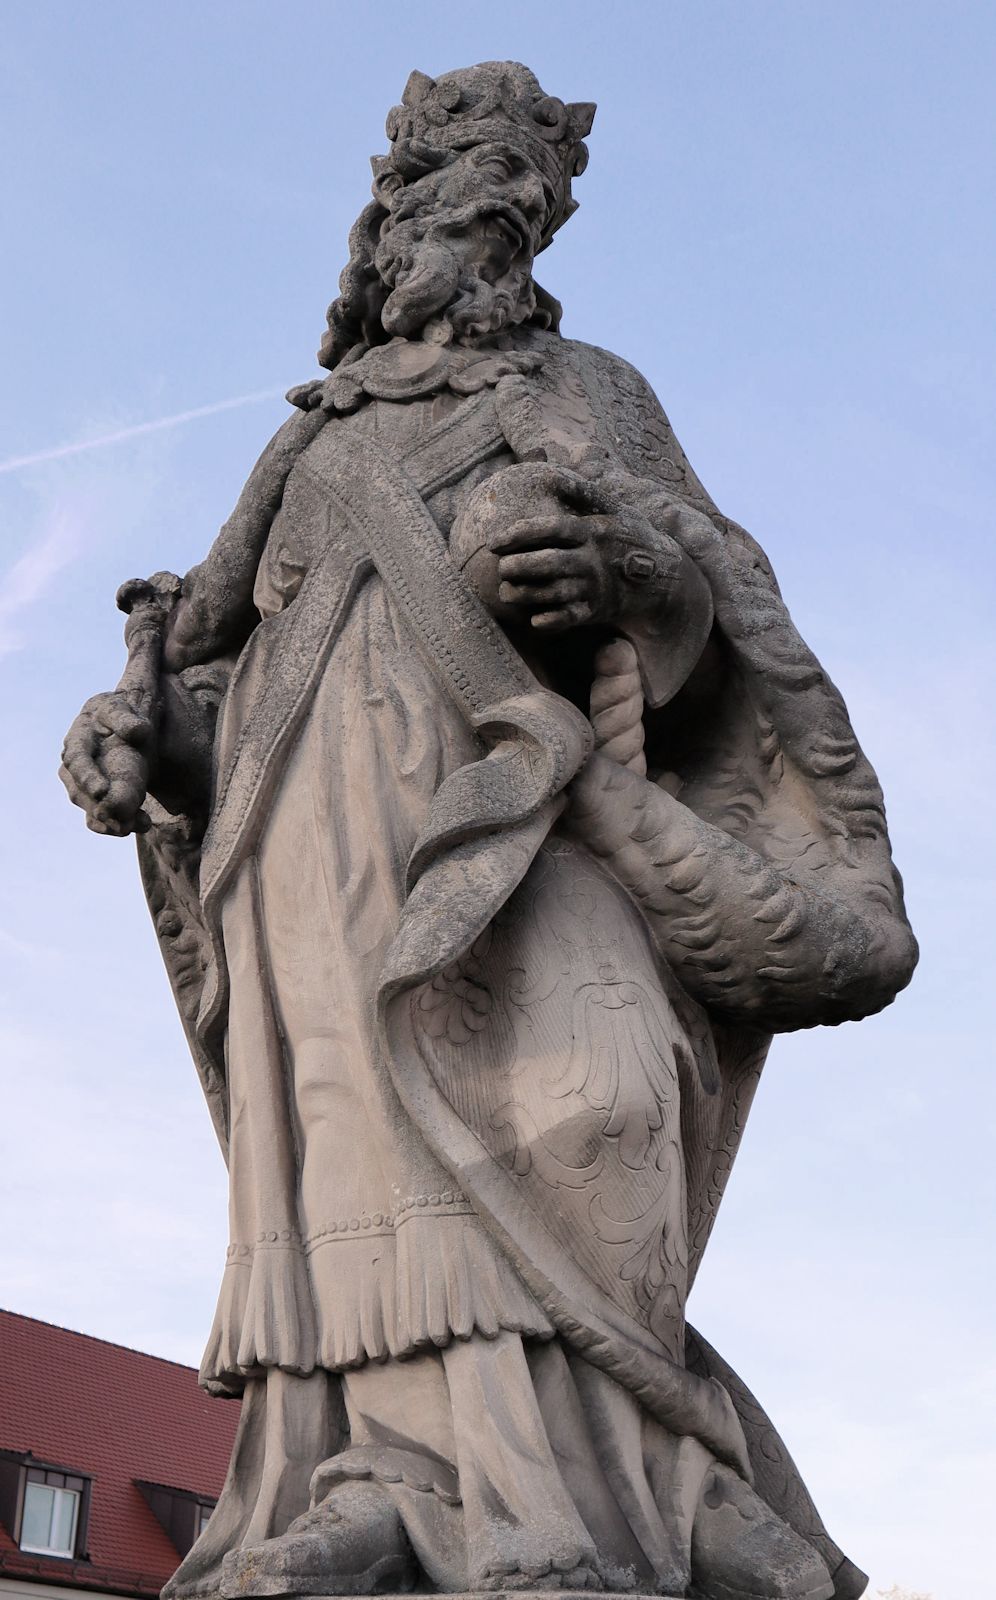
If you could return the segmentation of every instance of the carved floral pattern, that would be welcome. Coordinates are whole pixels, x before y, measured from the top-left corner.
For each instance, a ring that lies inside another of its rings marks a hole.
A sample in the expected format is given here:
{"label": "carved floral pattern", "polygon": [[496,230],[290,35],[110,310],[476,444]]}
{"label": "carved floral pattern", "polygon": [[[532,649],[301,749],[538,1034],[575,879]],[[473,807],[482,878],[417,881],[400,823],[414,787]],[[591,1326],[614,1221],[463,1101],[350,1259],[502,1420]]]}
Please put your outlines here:
{"label": "carved floral pattern", "polygon": [[645,1167],[653,1136],[664,1126],[664,1108],[675,1098],[675,1056],[650,995],[641,985],[631,982],[584,985],[575,993],[572,1010],[573,1049],[563,1073],[553,1081],[556,1094],[581,1093],[592,1106],[609,1112],[603,1130],[606,1137],[618,1140],[619,1159],[629,1170],[638,1171]]}
{"label": "carved floral pattern", "polygon": [[417,1000],[416,1015],[418,1024],[431,1039],[444,1039],[454,1045],[463,1045],[487,1026],[493,1003],[491,993],[480,977],[481,960],[490,945],[491,933],[489,928],[477,941],[464,959],[447,967],[422,988]]}

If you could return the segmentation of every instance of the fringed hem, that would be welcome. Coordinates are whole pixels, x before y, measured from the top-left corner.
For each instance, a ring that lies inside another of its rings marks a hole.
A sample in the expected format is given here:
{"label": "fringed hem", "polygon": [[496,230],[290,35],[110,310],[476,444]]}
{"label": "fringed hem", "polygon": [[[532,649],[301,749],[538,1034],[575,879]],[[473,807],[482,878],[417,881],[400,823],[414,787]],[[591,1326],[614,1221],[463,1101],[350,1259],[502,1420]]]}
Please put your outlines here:
{"label": "fringed hem", "polygon": [[307,1260],[298,1245],[257,1245],[249,1261],[229,1260],[224,1273],[215,1317],[200,1371],[200,1381],[206,1386],[226,1385],[266,1367],[275,1367],[304,1377],[318,1366],[316,1320]]}
{"label": "fringed hem", "polygon": [[237,1388],[247,1374],[269,1366],[304,1375],[319,1367],[332,1371],[348,1370],[369,1361],[403,1357],[476,1334],[495,1339],[502,1330],[545,1340],[554,1336],[553,1324],[472,1214],[425,1215],[411,1212],[391,1231],[315,1239],[306,1255],[298,1245],[258,1246],[248,1260],[230,1259],[224,1275],[218,1307],[200,1373],[201,1384],[212,1389]]}

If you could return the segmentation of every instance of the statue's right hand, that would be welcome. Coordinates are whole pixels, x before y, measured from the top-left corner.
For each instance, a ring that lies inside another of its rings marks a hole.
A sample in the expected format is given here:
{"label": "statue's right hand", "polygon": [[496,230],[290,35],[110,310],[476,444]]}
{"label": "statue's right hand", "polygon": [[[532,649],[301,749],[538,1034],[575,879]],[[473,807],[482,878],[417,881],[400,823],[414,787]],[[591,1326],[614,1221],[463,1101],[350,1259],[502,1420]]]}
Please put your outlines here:
{"label": "statue's right hand", "polygon": [[73,803],[84,809],[88,827],[94,832],[121,837],[133,832],[146,832],[151,822],[142,806],[149,782],[149,755],[155,729],[149,717],[121,689],[95,695],[85,703],[66,736],[59,775]]}

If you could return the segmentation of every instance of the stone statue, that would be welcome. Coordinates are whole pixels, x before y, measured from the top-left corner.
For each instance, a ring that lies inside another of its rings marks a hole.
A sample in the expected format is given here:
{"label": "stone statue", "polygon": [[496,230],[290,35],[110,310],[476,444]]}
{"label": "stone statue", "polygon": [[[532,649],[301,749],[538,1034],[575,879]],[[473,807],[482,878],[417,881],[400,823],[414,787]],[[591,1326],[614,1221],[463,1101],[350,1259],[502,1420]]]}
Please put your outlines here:
{"label": "stone statue", "polygon": [[491,62],[435,79],[413,72],[388,128],[318,359],[331,375],[290,392],[294,411],[262,454],[234,511],[200,567],[124,586],[129,661],[118,689],[89,700],[67,735],[62,780],[96,832],[137,835],[143,884],[230,1173],[231,1243],[201,1379],[211,1393],[244,1397],[230,1475],[215,1514],[166,1591],[170,1599],[512,1589],[631,1591],[724,1600],[844,1600],[866,1581],[827,1534],[782,1442],[747,1386],[684,1318],[686,1299],[721,1200],[772,1033],[860,1018],[889,1004],[917,959],[887,836],[880,789],[837,692],[794,628],[762,549],[707,497],[645,380],[615,355],[559,336],[559,305],[533,281],[533,261],[572,212],[594,106],[561,103],[520,64]]}

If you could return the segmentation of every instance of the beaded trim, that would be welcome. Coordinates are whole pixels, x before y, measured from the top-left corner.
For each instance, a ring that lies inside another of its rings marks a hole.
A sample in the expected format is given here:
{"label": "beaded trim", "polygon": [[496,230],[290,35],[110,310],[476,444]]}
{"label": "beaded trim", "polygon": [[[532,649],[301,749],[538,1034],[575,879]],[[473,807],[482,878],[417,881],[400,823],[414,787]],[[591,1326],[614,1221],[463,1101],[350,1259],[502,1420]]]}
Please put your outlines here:
{"label": "beaded trim", "polygon": [[257,1248],[277,1245],[293,1248],[307,1248],[339,1238],[348,1237],[360,1233],[391,1233],[410,1216],[421,1212],[446,1215],[473,1214],[473,1209],[465,1194],[455,1189],[425,1194],[409,1195],[398,1206],[393,1215],[379,1211],[352,1217],[344,1217],[324,1223],[304,1238],[296,1229],[261,1230],[253,1244],[230,1243],[226,1253],[229,1261],[244,1262]]}

